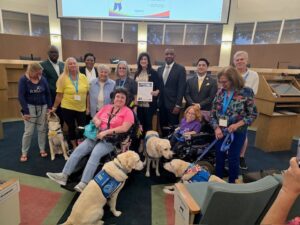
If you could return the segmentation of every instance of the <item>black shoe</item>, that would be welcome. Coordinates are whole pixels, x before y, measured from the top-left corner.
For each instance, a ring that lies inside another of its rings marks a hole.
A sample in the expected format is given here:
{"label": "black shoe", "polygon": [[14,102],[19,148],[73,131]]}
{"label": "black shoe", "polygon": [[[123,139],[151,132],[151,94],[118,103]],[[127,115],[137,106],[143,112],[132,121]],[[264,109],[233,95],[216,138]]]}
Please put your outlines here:
{"label": "black shoe", "polygon": [[240,157],[240,169],[247,170],[248,168],[246,164],[246,162],[244,157]]}

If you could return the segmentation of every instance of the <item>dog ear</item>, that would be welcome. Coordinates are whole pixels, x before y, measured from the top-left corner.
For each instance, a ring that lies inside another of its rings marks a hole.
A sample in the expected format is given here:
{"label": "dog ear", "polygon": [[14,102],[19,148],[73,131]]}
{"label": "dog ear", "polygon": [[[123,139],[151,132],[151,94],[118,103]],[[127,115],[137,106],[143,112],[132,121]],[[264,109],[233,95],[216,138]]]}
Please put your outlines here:
{"label": "dog ear", "polygon": [[135,158],[135,153],[132,151],[128,151],[124,153],[118,155],[117,157],[125,168],[130,172],[135,166],[136,162]]}

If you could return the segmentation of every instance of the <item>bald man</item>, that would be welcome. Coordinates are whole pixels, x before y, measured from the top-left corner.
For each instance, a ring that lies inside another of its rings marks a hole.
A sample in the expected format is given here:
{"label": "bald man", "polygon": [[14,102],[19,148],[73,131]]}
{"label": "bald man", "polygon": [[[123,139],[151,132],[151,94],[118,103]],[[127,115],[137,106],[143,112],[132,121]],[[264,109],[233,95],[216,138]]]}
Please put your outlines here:
{"label": "bald man", "polygon": [[[58,78],[63,71],[64,67],[64,63],[59,61],[58,60],[59,56],[59,52],[57,47],[53,45],[52,44],[49,48],[48,53],[48,59],[45,61],[41,62],[41,66],[43,67],[43,74],[47,81],[50,89],[50,91],[52,103],[54,103],[56,95],[56,83]],[[61,123],[62,127],[63,125],[63,121],[61,113],[60,106],[56,111],[56,112],[60,119]]]}
{"label": "bald man", "polygon": [[160,125],[161,129],[166,126],[175,125],[179,125],[179,117],[180,111],[182,107],[182,102],[185,91],[186,81],[186,72],[185,68],[181,65],[175,62],[175,53],[174,49],[166,49],[164,53],[165,55],[165,65],[159,67],[157,71],[162,84],[159,97],[159,111]]}

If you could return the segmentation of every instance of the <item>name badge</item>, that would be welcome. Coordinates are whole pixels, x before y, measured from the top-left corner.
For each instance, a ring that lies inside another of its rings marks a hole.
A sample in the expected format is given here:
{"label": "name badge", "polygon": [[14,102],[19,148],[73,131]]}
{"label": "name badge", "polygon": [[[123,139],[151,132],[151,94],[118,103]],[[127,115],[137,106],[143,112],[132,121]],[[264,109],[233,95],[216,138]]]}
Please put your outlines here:
{"label": "name badge", "polygon": [[81,100],[81,96],[79,95],[74,95],[74,100],[79,101]]}
{"label": "name badge", "polygon": [[219,126],[223,127],[227,127],[228,126],[228,122],[227,119],[221,118],[219,120]]}

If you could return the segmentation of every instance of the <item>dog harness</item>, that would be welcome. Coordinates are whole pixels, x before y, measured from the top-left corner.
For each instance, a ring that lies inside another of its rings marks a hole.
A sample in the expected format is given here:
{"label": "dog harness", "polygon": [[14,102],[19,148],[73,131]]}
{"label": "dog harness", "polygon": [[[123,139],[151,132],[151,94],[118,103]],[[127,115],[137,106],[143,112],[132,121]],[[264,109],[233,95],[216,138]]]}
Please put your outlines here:
{"label": "dog harness", "polygon": [[200,182],[206,182],[208,181],[210,177],[210,173],[203,168],[198,165],[192,164],[191,163],[184,173],[185,174],[191,173],[195,173],[196,171],[196,174],[188,180],[189,183]]}
{"label": "dog harness", "polygon": [[103,170],[101,170],[94,178],[94,180],[98,185],[102,191],[103,194],[105,198],[110,198],[113,193],[122,185],[122,182],[117,181]]}
{"label": "dog harness", "polygon": [[[120,182],[115,179],[108,174],[105,170],[101,170],[94,178],[95,181],[98,185],[102,191],[103,194],[105,198],[110,198],[113,193],[121,186],[123,182]],[[114,162],[115,165],[125,174],[129,173],[121,167],[121,166]],[[121,164],[117,157],[116,160]]]}
{"label": "dog harness", "polygon": [[57,134],[61,134],[62,132],[60,128],[56,129],[58,130],[49,130],[48,135],[49,137],[53,137],[57,135]]}

